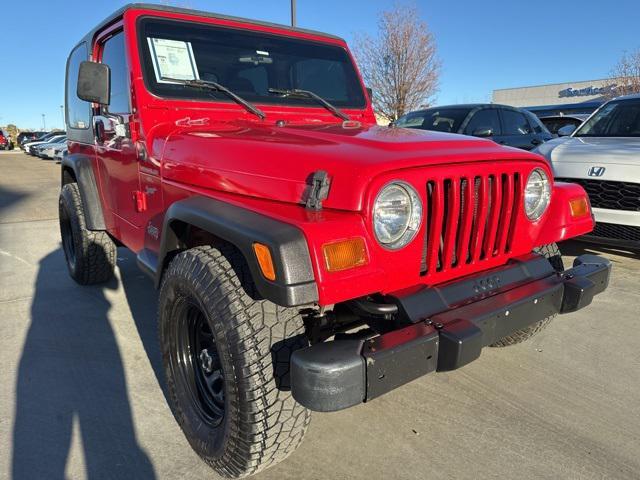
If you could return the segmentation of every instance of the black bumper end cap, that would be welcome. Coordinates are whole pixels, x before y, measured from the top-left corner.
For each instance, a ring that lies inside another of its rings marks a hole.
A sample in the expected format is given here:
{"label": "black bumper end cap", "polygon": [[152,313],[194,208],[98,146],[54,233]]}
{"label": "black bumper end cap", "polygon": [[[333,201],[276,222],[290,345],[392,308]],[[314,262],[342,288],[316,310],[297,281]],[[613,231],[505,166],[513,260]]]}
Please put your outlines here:
{"label": "black bumper end cap", "polygon": [[568,313],[577,311],[589,305],[592,301],[594,296],[602,292],[608,287],[611,270],[611,261],[599,255],[585,254],[577,257],[574,261],[573,268],[564,272],[564,294],[560,313]]}
{"label": "black bumper end cap", "polygon": [[337,340],[332,342],[320,343],[313,346],[295,351],[291,357],[290,369],[292,395],[297,402],[313,411],[326,412],[336,411],[360,404],[365,400],[366,392],[366,368],[364,359],[361,354],[363,346],[363,340]]}
{"label": "black bumper end cap", "polygon": [[589,305],[593,300],[595,293],[595,283],[586,277],[575,277],[564,282],[564,293],[561,310],[561,313],[568,313],[577,311]]}
{"label": "black bumper end cap", "polygon": [[437,368],[437,371],[449,371],[457,369],[471,362],[479,357],[483,346],[483,331],[471,321],[465,319],[461,319],[446,324],[440,331]]}

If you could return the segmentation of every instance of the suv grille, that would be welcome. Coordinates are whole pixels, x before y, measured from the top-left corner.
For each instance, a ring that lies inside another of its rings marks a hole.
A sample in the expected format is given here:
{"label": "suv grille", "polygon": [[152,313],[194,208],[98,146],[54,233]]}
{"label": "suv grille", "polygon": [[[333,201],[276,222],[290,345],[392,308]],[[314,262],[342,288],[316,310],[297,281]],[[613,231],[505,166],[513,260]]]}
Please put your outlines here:
{"label": "suv grille", "polygon": [[582,186],[589,196],[592,207],[610,209],[632,211],[640,211],[640,183],[635,183],[586,179],[556,178],[555,181],[576,183]]}
{"label": "suv grille", "polygon": [[426,186],[427,210],[426,233],[421,265],[421,275],[430,274],[451,269],[490,258],[503,256],[509,252],[522,191],[521,177],[519,173],[496,173],[484,175],[441,179],[428,181]]}
{"label": "suv grille", "polygon": [[589,236],[629,241],[640,242],[640,227],[597,222],[593,231]]}

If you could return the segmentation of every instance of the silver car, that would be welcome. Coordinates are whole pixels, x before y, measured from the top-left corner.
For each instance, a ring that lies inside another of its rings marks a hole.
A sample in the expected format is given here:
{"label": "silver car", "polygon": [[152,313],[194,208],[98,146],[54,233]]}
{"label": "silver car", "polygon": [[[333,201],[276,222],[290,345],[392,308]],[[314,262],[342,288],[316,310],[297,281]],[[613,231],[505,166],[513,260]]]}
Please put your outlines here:
{"label": "silver car", "polygon": [[66,144],[64,146],[56,148],[56,150],[54,154],[54,159],[57,163],[61,163],[64,158],[68,153],[68,148]]}
{"label": "silver car", "polygon": [[[604,104],[569,136],[552,140],[538,147],[536,151],[550,161],[557,181],[573,182],[582,185],[589,195],[596,221],[596,228],[586,239],[612,245],[635,248],[640,248],[640,95],[629,95],[612,100]],[[562,128],[560,133],[568,134],[571,126]]]}
{"label": "silver car", "polygon": [[54,142],[42,144],[36,148],[38,152],[38,157],[46,159],[51,159],[55,158],[55,154],[56,150],[66,147],[67,143],[67,138],[65,136]]}

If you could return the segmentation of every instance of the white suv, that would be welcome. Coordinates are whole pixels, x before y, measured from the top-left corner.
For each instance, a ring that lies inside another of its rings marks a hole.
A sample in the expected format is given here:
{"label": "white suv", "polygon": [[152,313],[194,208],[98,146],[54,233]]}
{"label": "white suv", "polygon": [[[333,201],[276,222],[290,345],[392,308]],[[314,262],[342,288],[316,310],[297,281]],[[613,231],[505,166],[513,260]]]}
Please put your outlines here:
{"label": "white suv", "polygon": [[640,95],[630,95],[617,98],[606,103],[601,107],[569,136],[556,139],[539,146],[536,151],[546,157],[552,165],[556,181],[564,181],[577,183],[583,186],[589,195],[596,221],[596,228],[586,239],[603,243],[640,249]]}

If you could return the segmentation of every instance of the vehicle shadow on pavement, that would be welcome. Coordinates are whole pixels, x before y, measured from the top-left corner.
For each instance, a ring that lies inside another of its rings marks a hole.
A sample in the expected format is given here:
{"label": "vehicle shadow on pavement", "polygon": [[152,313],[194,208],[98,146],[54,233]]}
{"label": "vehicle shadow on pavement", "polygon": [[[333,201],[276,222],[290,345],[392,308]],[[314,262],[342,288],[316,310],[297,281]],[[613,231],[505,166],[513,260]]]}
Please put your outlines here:
{"label": "vehicle shadow on pavement", "polygon": [[577,256],[585,254],[616,255],[632,259],[640,259],[640,251],[634,251],[626,248],[605,246],[605,245],[591,243],[579,241],[570,241],[572,240],[560,243],[559,248],[564,256]]}
{"label": "vehicle shadow on pavement", "polygon": [[[75,424],[79,432],[87,478],[121,478],[154,479],[155,473],[149,458],[137,442],[122,359],[109,319],[111,304],[104,292],[117,288],[117,279],[101,286],[79,287],[68,277],[63,252],[59,249],[45,256],[40,262],[31,309],[31,321],[19,365],[16,389],[16,410],[13,439],[12,477],[16,479],[65,478]],[[78,470],[78,455],[74,449],[73,470]]]}
{"label": "vehicle shadow on pavement", "polygon": [[118,266],[123,289],[134,322],[145,351],[159,385],[166,397],[164,374],[161,353],[158,340],[157,311],[158,292],[154,287],[152,280],[140,270],[136,263],[136,255],[126,248],[118,248]]}

